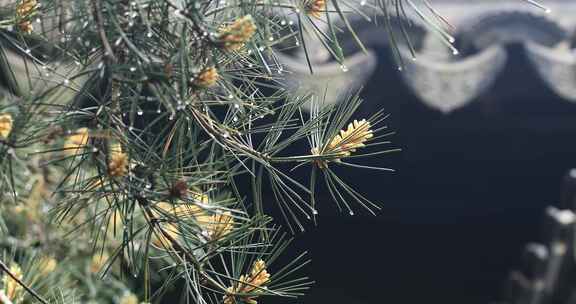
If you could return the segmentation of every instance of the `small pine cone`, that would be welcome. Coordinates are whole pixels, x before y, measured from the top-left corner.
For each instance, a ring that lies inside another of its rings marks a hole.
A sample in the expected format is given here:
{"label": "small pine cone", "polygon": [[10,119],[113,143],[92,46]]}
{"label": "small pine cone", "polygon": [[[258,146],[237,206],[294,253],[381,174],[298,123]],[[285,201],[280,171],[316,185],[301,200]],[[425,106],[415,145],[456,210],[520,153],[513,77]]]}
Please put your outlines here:
{"label": "small pine cone", "polygon": [[305,3],[305,10],[307,14],[316,18],[320,18],[322,14],[322,13],[326,11],[326,0],[307,0]]}
{"label": "small pine cone", "polygon": [[7,138],[10,134],[12,130],[13,126],[13,121],[12,116],[8,113],[2,113],[4,114],[0,114],[0,138]]}
{"label": "small pine cone", "polygon": [[170,196],[174,198],[185,198],[188,192],[188,187],[187,183],[183,180],[179,180],[174,183],[170,190]]}
{"label": "small pine cone", "polygon": [[231,24],[220,29],[219,34],[219,39],[222,41],[224,49],[228,51],[232,51],[237,50],[243,47],[245,43],[249,41],[256,32],[256,26],[253,19],[249,14],[236,20]]}

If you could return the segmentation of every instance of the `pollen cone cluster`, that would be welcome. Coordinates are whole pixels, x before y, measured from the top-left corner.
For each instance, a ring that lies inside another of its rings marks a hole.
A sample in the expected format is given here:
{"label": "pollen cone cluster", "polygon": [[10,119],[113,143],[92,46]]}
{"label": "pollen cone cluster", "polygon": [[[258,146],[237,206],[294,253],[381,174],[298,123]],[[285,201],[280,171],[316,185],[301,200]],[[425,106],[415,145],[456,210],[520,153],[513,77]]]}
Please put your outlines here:
{"label": "pollen cone cluster", "polygon": [[[4,274],[3,279],[2,277],[3,289],[4,293],[8,299],[9,299],[13,302],[15,302],[19,296],[22,290],[22,286],[8,274]],[[9,268],[10,273],[12,273],[17,279],[22,280],[23,278],[23,274],[22,270],[18,264],[12,263]]]}
{"label": "pollen cone cluster", "polygon": [[66,140],[64,144],[64,148],[66,153],[70,155],[75,155],[80,153],[88,143],[89,136],[89,132],[88,128],[80,128],[75,131],[75,133],[69,136]]}
{"label": "pollen cone cluster", "polygon": [[5,139],[9,136],[12,130],[13,126],[13,120],[11,115],[7,113],[2,113],[4,114],[0,114],[0,138]]}
{"label": "pollen cone cluster", "polygon": [[29,17],[35,13],[37,6],[37,0],[23,0],[18,3],[16,10],[16,14],[18,22],[17,25],[18,29],[23,32],[29,34],[33,31],[33,27],[32,22]]}
{"label": "pollen cone cluster", "polygon": [[[193,203],[171,204],[167,202],[160,202],[155,206],[162,211],[155,211],[156,216],[160,217],[173,217],[180,220],[193,219],[197,225],[202,231],[205,236],[210,240],[217,240],[224,237],[234,230],[234,220],[230,212],[217,213],[210,215],[201,207]],[[177,223],[171,222],[162,224],[163,234],[159,233],[153,235],[152,242],[156,247],[170,249],[172,245],[169,238],[176,239],[180,238]],[[205,194],[190,189],[189,194],[191,198],[204,204],[209,204],[209,197]],[[162,213],[167,213],[163,216]]]}
{"label": "pollen cone cluster", "polygon": [[[341,158],[349,156],[359,148],[364,147],[366,142],[373,137],[373,133],[370,122],[364,119],[359,121],[355,120],[348,125],[347,129],[341,130],[340,133],[333,137],[331,141],[323,149],[313,148],[311,151],[313,155],[320,155],[331,156],[336,158],[332,160],[338,161]],[[320,165],[321,167],[326,165],[324,160]]]}
{"label": "pollen cone cluster", "polygon": [[120,299],[119,304],[139,304],[139,301],[137,296],[132,293],[125,293]]}
{"label": "pollen cone cluster", "polygon": [[232,217],[230,212],[224,212],[224,213],[212,215],[208,220],[208,222],[200,223],[204,228],[207,233],[208,237],[212,240],[216,240],[226,236],[228,234],[234,229],[234,218]]}
{"label": "pollen cone cluster", "polygon": [[109,160],[108,165],[109,174],[114,177],[120,177],[125,175],[128,171],[128,155],[123,152],[120,144],[113,144],[110,148]]}
{"label": "pollen cone cluster", "polygon": [[217,82],[220,77],[218,73],[218,70],[214,67],[209,67],[202,70],[197,77],[195,81],[195,84],[201,87],[205,87],[205,88],[214,86]]}
{"label": "pollen cone cluster", "polygon": [[56,260],[52,257],[44,257],[40,260],[39,265],[39,274],[42,276],[47,276],[53,272],[54,272],[57,267],[58,264]]}
{"label": "pollen cone cluster", "polygon": [[[236,286],[227,288],[228,294],[224,296],[224,304],[234,304],[238,303],[233,295],[238,294],[252,294],[259,293],[265,284],[269,283],[270,279],[270,275],[266,269],[266,264],[263,260],[259,260],[255,261],[249,275],[242,275],[236,285]],[[249,296],[241,296],[243,303],[254,304],[258,304],[255,299],[259,295],[251,295]]]}
{"label": "pollen cone cluster", "polygon": [[99,272],[105,265],[106,263],[109,259],[110,258],[107,252],[104,252],[101,254],[98,253],[92,256],[91,262],[89,266],[91,272],[95,274]]}
{"label": "pollen cone cluster", "polygon": [[237,50],[243,47],[245,43],[249,41],[252,37],[256,31],[256,26],[253,19],[249,14],[245,16],[237,19],[231,24],[227,26],[222,27],[219,32],[219,39],[222,41],[224,49],[231,51]]}

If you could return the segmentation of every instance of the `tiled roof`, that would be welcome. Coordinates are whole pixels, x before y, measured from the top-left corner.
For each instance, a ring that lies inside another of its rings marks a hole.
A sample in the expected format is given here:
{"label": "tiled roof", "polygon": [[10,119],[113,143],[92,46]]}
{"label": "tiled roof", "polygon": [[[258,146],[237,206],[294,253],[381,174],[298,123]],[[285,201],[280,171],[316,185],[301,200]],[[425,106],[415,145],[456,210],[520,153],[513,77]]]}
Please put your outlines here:
{"label": "tiled roof", "polygon": [[[403,58],[402,77],[407,85],[422,102],[446,114],[471,102],[492,86],[508,60],[506,45],[514,43],[522,44],[530,63],[539,74],[543,82],[557,94],[568,101],[576,102],[576,52],[573,48],[576,44],[576,37],[573,33],[576,26],[576,2],[568,0],[548,0],[544,2],[550,11],[538,8],[520,0],[495,1],[477,0],[458,1],[454,0],[437,0],[431,2],[435,9],[453,25],[454,46],[458,51],[449,48],[430,27],[423,26],[416,15],[409,16],[417,25],[407,28],[413,44],[418,46],[415,61],[405,47],[399,45],[399,51]],[[344,66],[332,61],[320,44],[308,45],[315,73],[311,75],[301,53],[293,55],[280,55],[281,62],[293,73],[286,73],[286,85],[293,90],[315,90],[322,94],[330,87],[328,101],[337,102],[337,90],[344,92],[363,85],[372,78],[378,59],[373,48],[386,42],[387,29],[359,20],[352,20],[355,30],[361,34],[363,43],[368,47],[368,53],[351,51],[348,56]],[[343,45],[352,37],[344,37]],[[390,72],[394,72],[395,68],[391,67]],[[396,28],[402,22],[396,22]]]}

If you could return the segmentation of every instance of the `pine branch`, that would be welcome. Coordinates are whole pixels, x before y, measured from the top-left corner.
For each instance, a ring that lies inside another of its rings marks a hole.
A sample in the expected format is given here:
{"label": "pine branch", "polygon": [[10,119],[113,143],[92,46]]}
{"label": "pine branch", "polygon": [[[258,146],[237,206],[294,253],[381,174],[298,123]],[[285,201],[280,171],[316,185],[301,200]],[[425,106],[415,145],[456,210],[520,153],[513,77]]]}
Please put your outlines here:
{"label": "pine branch", "polygon": [[1,260],[0,261],[0,270],[1,270],[7,274],[18,284],[22,287],[36,299],[40,302],[44,304],[48,304],[48,302],[44,299],[35,291],[26,284],[10,271],[9,267]]}

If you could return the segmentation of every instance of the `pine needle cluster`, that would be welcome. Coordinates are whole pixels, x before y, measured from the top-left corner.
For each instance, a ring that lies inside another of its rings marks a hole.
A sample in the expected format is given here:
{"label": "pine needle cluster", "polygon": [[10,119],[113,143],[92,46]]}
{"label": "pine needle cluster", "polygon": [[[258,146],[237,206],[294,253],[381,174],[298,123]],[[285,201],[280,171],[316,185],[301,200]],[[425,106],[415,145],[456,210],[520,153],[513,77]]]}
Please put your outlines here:
{"label": "pine needle cluster", "polygon": [[[318,217],[317,188],[323,184],[339,207],[352,214],[361,207],[371,212],[379,207],[345,182],[333,168],[392,170],[361,165],[354,160],[399,151],[386,138],[392,135],[384,124],[387,117],[381,111],[370,117],[354,116],[361,100],[356,93],[337,106],[324,106],[321,97],[312,95],[292,96],[283,89],[282,74],[286,72],[276,54],[298,48],[308,54],[306,42],[315,41],[325,46],[340,64],[345,60],[336,33],[348,30],[361,46],[347,18],[354,14],[371,20],[370,14],[405,14],[404,2],[421,12],[411,1],[363,1],[360,8],[356,0],[263,0],[21,0],[0,2],[0,246],[0,303],[159,303],[165,298],[186,303],[256,303],[270,297],[300,297],[313,283],[300,271],[308,262],[305,254],[293,258],[280,256],[291,240],[275,223],[284,223],[293,233],[304,228],[303,222]],[[280,209],[285,218],[274,221],[265,211],[265,205]],[[294,146],[306,146],[304,155],[291,155]],[[303,113],[304,103],[313,103],[313,113]],[[287,166],[307,174],[286,170]]]}

